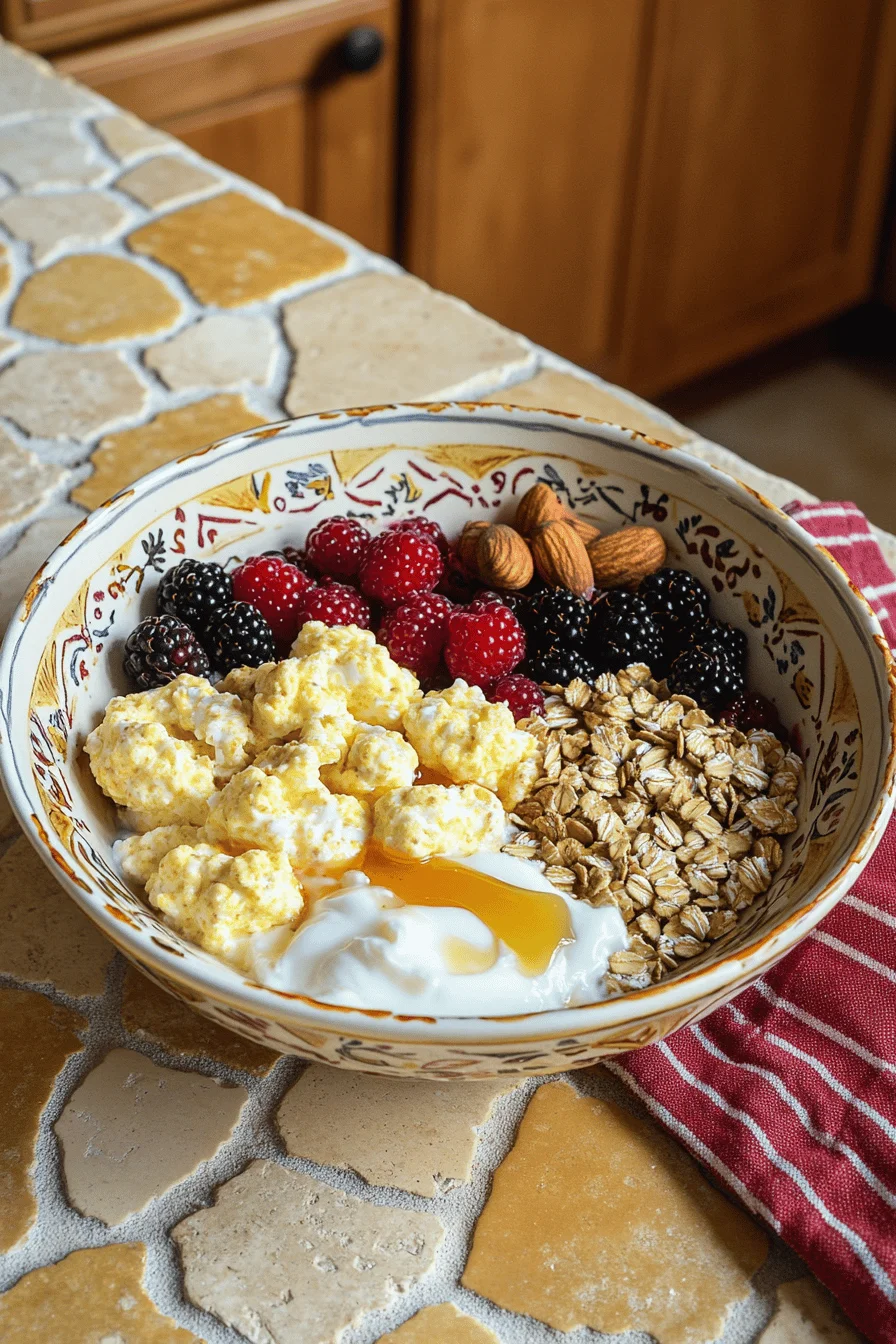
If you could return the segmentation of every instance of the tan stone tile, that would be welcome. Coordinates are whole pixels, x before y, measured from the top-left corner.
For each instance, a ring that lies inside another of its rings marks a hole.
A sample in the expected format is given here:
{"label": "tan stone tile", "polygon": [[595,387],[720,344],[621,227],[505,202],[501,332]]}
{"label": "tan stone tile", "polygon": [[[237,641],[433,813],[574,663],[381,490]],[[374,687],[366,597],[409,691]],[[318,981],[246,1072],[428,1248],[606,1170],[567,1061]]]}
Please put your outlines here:
{"label": "tan stone tile", "polygon": [[0,427],[0,478],[3,482],[3,489],[0,493],[0,529],[23,521],[42,507],[65,473],[61,467],[43,462],[35,453],[18,445]]}
{"label": "tan stone tile", "polygon": [[231,1066],[260,1076],[268,1072],[282,1056],[236,1035],[189,1008],[129,966],[124,981],[121,1015],[125,1027],[133,1033],[161,1045],[170,1052],[191,1057],[206,1056]]}
{"label": "tan stone tile", "polygon": [[25,281],[13,306],[10,319],[12,325],[30,333],[76,344],[122,339],[164,331],[171,327],[182,312],[181,303],[160,280],[135,263],[120,257],[91,254],[80,254],[63,258],[44,270],[34,273]]}
{"label": "tan stone tile", "polygon": [[496,380],[507,367],[522,364],[529,355],[522,341],[494,322],[408,276],[370,272],[305,295],[284,306],[285,329],[297,357],[285,403],[290,414],[299,415],[318,410],[432,398],[475,375],[493,375]]}
{"label": "tan stone tile", "polygon": [[185,1178],[203,1161],[209,1159],[231,1135],[248,1094],[243,1088],[222,1086],[214,1079],[160,1067],[132,1050],[112,1050],[74,1091],[55,1126],[62,1148],[64,1176],[70,1202],[78,1211],[113,1225],[146,1206],[148,1202]]}
{"label": "tan stone tile", "polygon": [[106,971],[115,949],[99,932],[57,882],[27,839],[22,835],[0,859],[0,970],[25,982],[36,983],[50,982],[63,992],[73,995],[99,995],[104,991]]}
{"label": "tan stone tile", "polygon": [[29,1272],[0,1298],[0,1337],[16,1344],[141,1344],[200,1344],[199,1340],[157,1309],[143,1288],[145,1249],[140,1243],[128,1243],[75,1251],[54,1265]]}
{"label": "tan stone tile", "polygon": [[244,382],[263,385],[271,375],[277,350],[274,328],[266,318],[223,314],[215,314],[203,318],[166,341],[149,348],[144,355],[146,365],[158,373],[168,387],[176,390],[197,386],[228,386]]}
{"label": "tan stone tile", "polygon": [[263,1339],[269,1344],[317,1344],[338,1334],[365,1312],[383,1306],[428,1270],[442,1235],[441,1223],[432,1215],[370,1204],[327,1186],[307,1174],[289,1171],[272,1162],[255,1161],[241,1174],[218,1189],[214,1207],[199,1210],[175,1227],[171,1234],[182,1255],[185,1296],[250,1338]]}
{"label": "tan stone tile", "polygon": [[661,1134],[611,1103],[577,1096],[568,1084],[542,1085],[529,1104],[513,1148],[495,1174],[491,1195],[478,1221],[462,1284],[509,1310],[530,1315],[562,1331],[587,1326],[610,1333],[631,1329],[649,1332],[661,1344],[700,1344],[719,1337],[730,1307],[750,1294],[750,1278],[764,1261],[768,1243],[759,1228],[706,1181],[688,1157]]}
{"label": "tan stone tile", "polygon": [[82,1047],[75,1033],[87,1025],[84,1018],[36,993],[0,987],[0,1060],[3,1064],[0,1092],[0,1251],[7,1251],[25,1235],[34,1220],[36,1206],[29,1170],[33,1161],[39,1119],[57,1077],[67,1058]]}
{"label": "tan stone tile", "polygon": [[833,1298],[816,1280],[809,1277],[779,1285],[777,1292],[777,1308],[771,1321],[759,1338],[757,1344],[861,1344],[861,1337],[846,1321]]}
{"label": "tan stone tile", "polygon": [[0,402],[6,415],[28,433],[42,437],[87,440],[113,421],[138,414],[147,401],[147,389],[116,351],[47,351],[22,355],[0,371]]}
{"label": "tan stone tile", "polygon": [[90,457],[95,472],[71,492],[71,499],[92,509],[120,489],[161,464],[197,450],[227,435],[262,424],[264,420],[253,412],[242,397],[234,395],[220,395],[160,414],[145,425],[111,435],[104,439]]}
{"label": "tan stone tile", "polygon": [[0,128],[0,160],[5,175],[21,188],[48,186],[80,186],[96,183],[107,172],[94,147],[79,137],[66,118],[34,118]]}
{"label": "tan stone tile", "polygon": [[229,308],[264,299],[284,289],[341,268],[347,259],[345,250],[312,229],[237,192],[228,192],[169,214],[131,233],[128,244],[139,254],[151,256],[181,274],[200,302]]}
{"label": "tan stone tile", "polygon": [[327,1165],[350,1168],[374,1185],[393,1186],[430,1197],[469,1179],[476,1142],[475,1128],[486,1121],[495,1098],[513,1088],[511,1081],[465,1082],[443,1085],[428,1081],[394,1080],[312,1064],[284,1098],[276,1118],[288,1152]]}
{"label": "tan stone tile", "polygon": [[601,386],[571,374],[544,368],[532,378],[478,399],[488,403],[498,403],[571,412],[593,417],[636,430],[675,446],[682,444],[691,436],[683,431],[677,431],[620,395],[612,386]]}
{"label": "tan stone tile", "polygon": [[118,189],[123,191],[150,209],[155,209],[187,199],[222,183],[220,177],[175,154],[167,154],[149,159],[122,175],[115,184]]}
{"label": "tan stone tile", "polygon": [[125,162],[158,149],[173,147],[174,142],[166,135],[125,114],[102,117],[93,122],[94,128],[109,151],[121,161]]}
{"label": "tan stone tile", "polygon": [[14,196],[0,203],[0,221],[17,237],[31,244],[34,261],[39,264],[61,247],[101,242],[114,237],[128,219],[128,214],[117,202],[97,191],[81,191],[67,193]]}
{"label": "tan stone tile", "polygon": [[493,1332],[465,1313],[460,1312],[452,1304],[441,1304],[423,1309],[394,1331],[381,1337],[379,1344],[501,1344]]}
{"label": "tan stone tile", "polygon": [[0,43],[0,116],[29,112],[40,113],[87,110],[98,105],[97,100],[87,90],[59,77],[45,62],[8,44]]}
{"label": "tan stone tile", "polygon": [[50,553],[84,515],[65,505],[59,510],[43,516],[26,528],[14,548],[0,560],[0,636],[2,636],[32,577]]}

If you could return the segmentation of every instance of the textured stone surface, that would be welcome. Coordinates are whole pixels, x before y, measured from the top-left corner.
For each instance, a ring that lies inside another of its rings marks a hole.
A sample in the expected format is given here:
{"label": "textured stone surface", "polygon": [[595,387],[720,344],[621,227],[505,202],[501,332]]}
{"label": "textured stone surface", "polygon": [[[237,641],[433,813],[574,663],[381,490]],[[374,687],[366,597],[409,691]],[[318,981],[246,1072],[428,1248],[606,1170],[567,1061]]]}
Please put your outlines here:
{"label": "textured stone surface", "polygon": [[180,301],[153,275],[135,263],[120,257],[82,254],[64,258],[26,280],[13,307],[11,321],[14,326],[34,334],[76,344],[116,340],[163,331],[171,327],[182,311]]}
{"label": "textured stone surface", "polygon": [[341,247],[301,223],[236,192],[228,192],[171,213],[132,233],[128,242],[136,252],[154,257],[182,275],[200,302],[228,308],[263,299],[285,289],[343,267],[347,255]]}
{"label": "textured stone surface", "polygon": [[318,410],[432,398],[476,375],[498,377],[510,367],[521,365],[529,355],[525,343],[495,323],[410,277],[367,273],[300,297],[284,306],[284,327],[297,356],[284,405],[293,416]]}
{"label": "textured stone surface", "polygon": [[203,1056],[260,1076],[267,1073],[282,1056],[238,1036],[188,1008],[131,967],[127,968],[123,987],[121,1015],[124,1026],[135,1035],[155,1042],[171,1053],[197,1057]]}
{"label": "textured stone surface", "polygon": [[199,1163],[210,1158],[231,1134],[247,1096],[243,1088],[222,1086],[213,1079],[162,1068],[135,1051],[115,1049],[85,1078],[72,1095],[55,1126],[62,1147],[64,1176],[70,1202],[81,1212],[114,1225],[190,1174]]}
{"label": "textured stone surface", "polygon": [[132,117],[122,114],[100,118],[93,123],[94,129],[99,135],[106,148],[123,163],[159,149],[172,146],[174,142],[167,136]]}
{"label": "textured stone surface", "polygon": [[56,76],[44,62],[10,45],[2,44],[0,48],[0,116],[15,114],[90,110],[98,105],[97,100],[86,90]]}
{"label": "textured stone surface", "polygon": [[381,1337],[379,1344],[499,1344],[498,1337],[490,1330],[465,1313],[460,1312],[450,1303],[425,1308],[416,1314],[396,1330]]}
{"label": "textured stone surface", "polygon": [[0,162],[4,174],[20,188],[87,185],[97,182],[106,171],[94,146],[79,135],[65,118],[41,118],[0,126]]}
{"label": "textured stone surface", "polygon": [[[39,1120],[58,1073],[69,1056],[82,1048],[76,1032],[86,1026],[86,1020],[67,1008],[54,1004],[41,995],[24,990],[0,987],[0,1056],[3,1080],[0,1092],[0,1249],[6,1251],[23,1237],[33,1221],[36,1208],[29,1169],[32,1164]],[[0,1315],[0,1338],[10,1338],[4,1335]]]}
{"label": "textured stone surface", "polygon": [[585,1325],[611,1333],[633,1328],[651,1333],[662,1344],[699,1344],[719,1337],[730,1307],[750,1294],[750,1278],[765,1260],[767,1240],[750,1219],[711,1187],[680,1149],[612,1103],[579,1097],[564,1083],[541,1086],[527,1108],[513,1149],[495,1173],[491,1195],[478,1221],[462,1283],[506,1309],[531,1315],[561,1331]]}
{"label": "textured stone surface", "polygon": [[777,1292],[777,1307],[773,1318],[760,1337],[758,1344],[861,1344],[861,1338],[843,1317],[832,1297],[814,1279],[804,1278],[779,1285]]}
{"label": "textured stone surface", "polygon": [[174,1228],[172,1234],[182,1256],[186,1297],[250,1338],[268,1344],[317,1344],[334,1336],[368,1310],[386,1305],[400,1288],[406,1287],[428,1270],[443,1230],[433,1215],[367,1204],[301,1173],[291,1172],[271,1162],[255,1161],[246,1171],[218,1189],[214,1207],[197,1211]]}
{"label": "textured stone surface", "polygon": [[14,196],[0,203],[0,221],[18,238],[30,243],[34,261],[40,263],[52,256],[59,249],[98,243],[113,238],[128,220],[128,214],[119,203],[96,192],[80,191],[67,193]]}
{"label": "textured stone surface", "polygon": [[35,453],[18,445],[0,427],[0,479],[3,483],[3,489],[0,493],[0,530],[14,523],[20,523],[43,506],[65,473],[60,467],[42,462]]}
{"label": "textured stone surface", "polygon": [[0,1299],[0,1337],[16,1344],[134,1344],[199,1344],[196,1336],[177,1326],[173,1320],[159,1312],[142,1287],[146,1248],[138,1243],[127,1243],[95,1249],[75,1251],[56,1264],[28,1273]]}
{"label": "textured stone surface", "polygon": [[120,489],[147,472],[166,462],[194,451],[227,435],[262,424],[264,420],[252,411],[241,396],[221,395],[161,413],[145,425],[108,436],[90,456],[95,472],[72,492],[71,499],[92,509]]}
{"label": "textured stone surface", "polygon": [[11,617],[19,603],[31,578],[56,545],[60,542],[84,515],[65,505],[52,513],[44,515],[24,530],[15,547],[0,560],[0,636],[2,636]]}
{"label": "textured stone surface", "polygon": [[264,385],[271,374],[277,350],[274,330],[267,318],[221,314],[206,317],[167,340],[147,350],[144,358],[147,366],[157,372],[168,387],[176,390],[197,386],[230,386],[244,382]]}
{"label": "textured stone surface", "polygon": [[173,204],[203,192],[221,183],[220,177],[177,155],[163,155],[150,159],[131,169],[120,177],[115,184],[118,189],[123,191],[150,209],[154,209]]}
{"label": "textured stone surface", "polygon": [[58,883],[27,839],[21,836],[0,859],[0,970],[32,984],[50,982],[63,992],[73,995],[97,995],[103,993],[106,971],[114,950]]}
{"label": "textured stone surface", "polygon": [[42,437],[86,440],[115,421],[138,414],[146,404],[147,390],[119,353],[110,351],[47,351],[22,355],[0,371],[0,400],[4,413],[28,433]]}
{"label": "textured stone surface", "polygon": [[572,412],[619,424],[676,446],[686,442],[689,436],[685,430],[676,430],[651,413],[651,408],[645,404],[622,396],[611,386],[601,386],[574,375],[544,368],[532,378],[482,398],[486,402]]}
{"label": "textured stone surface", "polygon": [[0,361],[13,352],[17,347],[19,342],[4,336],[0,336]]}
{"label": "textured stone surface", "polygon": [[397,1187],[424,1196],[433,1196],[469,1179],[476,1142],[475,1128],[486,1120],[495,1098],[514,1087],[511,1081],[438,1084],[429,1081],[392,1080],[312,1064],[287,1094],[277,1114],[278,1124],[288,1152],[327,1165],[351,1168],[372,1184]]}

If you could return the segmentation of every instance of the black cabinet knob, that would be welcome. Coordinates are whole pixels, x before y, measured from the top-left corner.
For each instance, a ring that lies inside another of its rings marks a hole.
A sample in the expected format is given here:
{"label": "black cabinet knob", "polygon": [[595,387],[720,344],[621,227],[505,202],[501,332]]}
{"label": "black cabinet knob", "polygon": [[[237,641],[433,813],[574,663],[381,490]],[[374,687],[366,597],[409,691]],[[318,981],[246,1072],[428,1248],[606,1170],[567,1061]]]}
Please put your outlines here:
{"label": "black cabinet knob", "polygon": [[373,26],[361,25],[349,31],[342,43],[342,54],[346,69],[358,73],[365,72],[375,67],[382,58],[385,48],[385,40],[379,30]]}

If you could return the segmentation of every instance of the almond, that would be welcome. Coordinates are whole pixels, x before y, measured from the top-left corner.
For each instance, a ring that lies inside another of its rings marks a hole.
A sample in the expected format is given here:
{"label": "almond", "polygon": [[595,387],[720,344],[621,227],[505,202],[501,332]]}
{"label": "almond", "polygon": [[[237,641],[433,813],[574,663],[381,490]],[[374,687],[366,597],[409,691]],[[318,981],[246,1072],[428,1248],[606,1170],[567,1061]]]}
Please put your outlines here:
{"label": "almond", "polygon": [[479,538],[482,533],[489,525],[486,520],[466,523],[457,544],[457,554],[461,564],[471,577],[478,577],[477,552]]}
{"label": "almond", "polygon": [[550,487],[543,483],[538,483],[530,488],[519,501],[513,525],[523,536],[530,537],[538,527],[550,521],[564,518],[566,510],[562,502]]}
{"label": "almond", "polygon": [[478,533],[476,559],[479,578],[490,587],[511,590],[517,590],[526,587],[533,577],[534,569],[532,555],[526,540],[509,525],[493,524]]}
{"label": "almond", "polygon": [[566,588],[580,596],[590,591],[593,586],[592,568],[585,545],[572,527],[564,519],[556,519],[541,525],[535,532],[530,541],[535,568],[544,581],[553,586]]}
{"label": "almond", "polygon": [[587,547],[590,543],[598,538],[601,534],[598,528],[568,509],[565,512],[565,519],[574,530]]}
{"label": "almond", "polygon": [[633,526],[591,542],[586,549],[591,563],[595,587],[607,589],[633,586],[662,566],[666,557],[666,544],[660,533],[655,528],[644,526]]}

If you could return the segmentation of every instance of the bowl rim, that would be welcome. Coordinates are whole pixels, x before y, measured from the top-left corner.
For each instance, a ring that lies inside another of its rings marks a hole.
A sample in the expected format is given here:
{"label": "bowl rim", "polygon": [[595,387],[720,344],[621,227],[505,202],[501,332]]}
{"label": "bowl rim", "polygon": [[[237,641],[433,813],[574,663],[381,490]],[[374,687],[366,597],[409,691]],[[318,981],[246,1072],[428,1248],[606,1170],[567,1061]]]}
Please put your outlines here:
{"label": "bowl rim", "polygon": [[[829,551],[773,502],[729,472],[650,435],[601,418],[540,407],[520,407],[511,403],[438,400],[335,409],[272,422],[230,435],[192,453],[173,459],[125,486],[96,507],[67,534],[38,569],[10,620],[0,651],[0,770],[10,803],[24,833],[59,883],[126,958],[154,975],[226,1007],[301,1030],[346,1032],[361,1041],[469,1047],[547,1041],[575,1034],[642,1025],[742,989],[807,935],[825,916],[857,878],[880,840],[896,801],[896,664],[877,617],[864,595]],[[772,514],[776,526],[841,593],[868,638],[869,655],[878,659],[882,685],[889,685],[888,710],[889,738],[881,792],[852,849],[804,907],[794,911],[768,931],[716,962],[624,994],[588,1004],[502,1015],[446,1016],[414,1015],[328,1004],[303,994],[276,990],[242,978],[240,984],[225,987],[212,983],[202,961],[187,962],[155,944],[143,929],[120,922],[93,885],[85,889],[50,842],[52,833],[33,812],[20,777],[8,729],[15,647],[35,620],[34,599],[41,586],[52,579],[74,540],[84,541],[100,532],[116,512],[171,478],[185,461],[227,450],[235,456],[289,428],[341,421],[391,421],[419,417],[421,411],[431,414],[462,410],[467,421],[476,418],[511,425],[519,419],[563,432],[579,424],[582,437],[595,437],[595,429],[614,432],[617,447],[640,442],[662,453],[704,483],[719,484],[754,515]]]}

